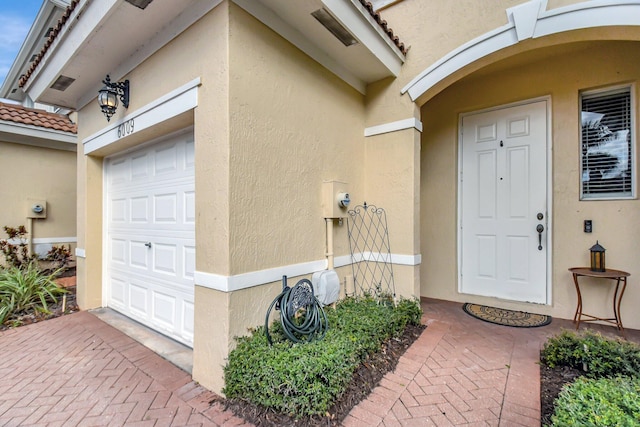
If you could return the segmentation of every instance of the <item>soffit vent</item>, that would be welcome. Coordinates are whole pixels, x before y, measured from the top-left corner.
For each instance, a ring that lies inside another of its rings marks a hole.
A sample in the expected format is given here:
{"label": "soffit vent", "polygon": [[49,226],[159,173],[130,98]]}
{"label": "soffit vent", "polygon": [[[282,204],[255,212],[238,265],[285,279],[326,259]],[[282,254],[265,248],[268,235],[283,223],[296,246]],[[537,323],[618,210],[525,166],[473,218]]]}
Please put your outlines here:
{"label": "soffit vent", "polygon": [[74,78],[69,77],[62,75],[61,74],[51,87],[53,89],[61,91],[65,91],[75,80]]}
{"label": "soffit vent", "polygon": [[144,10],[153,0],[127,0],[125,1],[129,3],[132,5]]}
{"label": "soffit vent", "polygon": [[354,36],[341,25],[329,12],[323,8],[315,11],[310,14],[317,20],[339,40],[346,46],[350,46],[358,43]]}

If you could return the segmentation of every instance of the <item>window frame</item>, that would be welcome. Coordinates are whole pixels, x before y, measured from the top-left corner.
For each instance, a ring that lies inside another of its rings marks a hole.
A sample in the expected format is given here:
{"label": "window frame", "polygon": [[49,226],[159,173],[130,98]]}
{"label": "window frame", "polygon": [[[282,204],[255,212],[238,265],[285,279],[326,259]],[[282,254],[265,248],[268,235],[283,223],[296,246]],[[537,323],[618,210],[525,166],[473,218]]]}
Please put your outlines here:
{"label": "window frame", "polygon": [[[636,118],[637,110],[635,98],[635,84],[631,83],[605,87],[600,89],[579,91],[579,95],[578,122],[580,126],[579,130],[580,134],[579,139],[579,195],[580,201],[619,200],[632,200],[637,198],[636,147]],[[584,164],[582,123],[583,101],[589,98],[593,99],[601,96],[603,97],[623,93],[629,93],[629,99],[630,112],[629,123],[629,131],[630,135],[628,140],[630,169],[630,183],[631,187],[630,194],[618,192],[596,193],[585,193],[583,177]]]}

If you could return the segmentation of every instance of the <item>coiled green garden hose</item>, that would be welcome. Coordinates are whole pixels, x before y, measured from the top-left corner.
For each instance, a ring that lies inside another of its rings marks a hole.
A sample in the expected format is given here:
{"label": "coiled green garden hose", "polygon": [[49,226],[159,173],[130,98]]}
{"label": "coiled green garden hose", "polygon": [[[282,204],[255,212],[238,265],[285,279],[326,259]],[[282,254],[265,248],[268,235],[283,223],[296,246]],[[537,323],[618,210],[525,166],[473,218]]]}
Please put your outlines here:
{"label": "coiled green garden hose", "polygon": [[274,307],[280,311],[280,319],[285,336],[290,340],[296,343],[305,342],[310,342],[316,339],[323,339],[328,328],[328,320],[325,312],[315,296],[311,282],[307,279],[302,279],[291,288],[287,286],[287,277],[283,275],[283,290],[273,301],[269,307],[265,317],[265,332],[269,345],[272,345],[272,341],[269,331],[269,319],[271,311]]}

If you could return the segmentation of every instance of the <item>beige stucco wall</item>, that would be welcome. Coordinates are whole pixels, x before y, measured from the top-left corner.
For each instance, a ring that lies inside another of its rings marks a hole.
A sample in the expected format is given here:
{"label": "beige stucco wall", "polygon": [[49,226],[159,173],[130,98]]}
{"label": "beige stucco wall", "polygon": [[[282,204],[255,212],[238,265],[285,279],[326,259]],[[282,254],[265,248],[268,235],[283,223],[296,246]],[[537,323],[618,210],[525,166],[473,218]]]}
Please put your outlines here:
{"label": "beige stucco wall", "polygon": [[47,218],[33,220],[32,227],[29,231],[29,238],[53,240],[60,238],[62,242],[51,241],[52,244],[75,247],[75,242],[69,243],[65,241],[76,238],[76,207],[75,152],[4,142],[0,141],[0,159],[3,177],[0,181],[0,199],[2,206],[0,210],[0,238],[6,238],[2,227],[7,226],[16,227],[20,225],[30,228],[30,222],[27,218],[28,198],[47,202]]}
{"label": "beige stucco wall", "polygon": [[[422,244],[423,264],[421,280],[421,292],[423,296],[459,301],[477,301],[505,307],[541,312],[564,318],[573,318],[576,304],[576,295],[568,267],[588,265],[589,260],[588,248],[598,239],[607,249],[607,266],[629,271],[631,276],[622,306],[622,315],[626,327],[640,328],[640,318],[634,310],[640,291],[636,285],[640,272],[636,261],[640,248],[637,224],[640,217],[639,200],[601,201],[579,201],[579,91],[624,83],[638,83],[640,52],[638,42],[586,42],[547,50],[546,57],[539,52],[514,58],[511,65],[503,63],[476,76],[468,78],[450,87],[427,103],[421,110],[425,129],[422,140]],[[552,220],[553,234],[551,275],[552,306],[532,306],[458,294],[457,263],[457,178],[458,120],[461,113],[544,96],[551,98],[552,151]],[[609,318],[613,287],[599,287],[604,289],[589,288],[586,294],[585,311]],[[593,219],[594,233],[586,234],[582,230],[584,219]],[[637,117],[637,86],[635,86],[636,112]]]}
{"label": "beige stucco wall", "polygon": [[[229,46],[229,114],[228,220],[228,266],[222,269],[212,262],[197,265],[206,272],[230,276],[283,267],[283,274],[287,274],[287,266],[325,260],[326,227],[322,212],[322,183],[327,180],[346,181],[353,203],[364,201],[363,171],[364,143],[364,103],[361,95],[238,7],[232,5],[230,11]],[[194,371],[194,378],[216,391],[222,387],[222,366],[229,349],[234,346],[233,337],[246,334],[248,329],[262,324],[269,304],[281,292],[281,281],[227,293],[199,288],[196,299],[218,310],[209,309],[206,318],[209,332],[201,343],[208,349],[195,355],[204,359],[195,365],[206,366],[208,371]],[[338,226],[334,226],[334,255],[339,256],[349,254],[346,225]],[[301,277],[289,277],[289,284],[293,285]],[[343,268],[342,278],[351,271]],[[219,343],[227,343],[227,348],[221,348]]]}
{"label": "beige stucco wall", "polygon": [[[605,67],[587,77],[571,71],[585,67],[557,55],[558,72],[547,76],[547,61],[510,71],[494,70],[492,74],[459,83],[429,101],[422,110],[399,90],[428,66],[456,47],[507,22],[505,9],[523,1],[478,2],[471,0],[452,2],[406,0],[384,11],[383,16],[411,49],[399,77],[371,84],[363,96],[229,1],[224,2],[125,77],[131,81],[131,112],[198,77],[198,108],[185,116],[86,156],[80,148],[78,158],[78,236],[88,258],[79,262],[79,303],[83,309],[102,305],[102,157],[192,123],[196,149],[196,270],[223,278],[325,259],[325,224],[321,214],[323,180],[347,181],[353,205],[366,201],[387,209],[392,253],[412,256],[423,253],[423,265],[394,266],[399,294],[462,300],[456,291],[456,182],[457,122],[459,113],[538,96],[552,96],[554,118],[554,168],[573,154],[575,169],[554,170],[554,202],[560,195],[576,202],[554,207],[554,305],[537,311],[573,314],[572,290],[555,284],[566,279],[566,267],[585,260],[565,249],[560,238],[570,237],[574,246],[586,247],[595,235],[585,237],[579,233],[583,214],[594,220],[597,233],[607,217],[594,202],[580,203],[571,191],[577,191],[577,148],[571,153],[570,138],[577,138],[566,124],[577,120],[577,89],[636,78],[630,60],[621,71]],[[208,288],[197,282],[193,378],[217,392],[222,388],[222,367],[235,337],[262,323],[268,305],[281,289],[279,280],[230,293]],[[79,141],[103,128],[106,121],[93,102],[79,112]],[[422,119],[424,132],[412,129],[364,138],[364,128],[410,118]],[[346,225],[334,227],[335,256],[349,254]],[[617,213],[620,206],[631,206],[634,202],[600,204],[627,221],[635,220],[628,207]],[[630,244],[618,248],[602,239],[610,259],[631,260],[631,256],[618,257]],[[527,43],[487,59],[487,64],[501,57],[542,45]],[[338,269],[341,280],[350,274],[350,267]],[[566,5],[566,1],[556,0],[549,5]],[[127,111],[120,109],[114,121]],[[565,235],[555,231],[560,225]]]}

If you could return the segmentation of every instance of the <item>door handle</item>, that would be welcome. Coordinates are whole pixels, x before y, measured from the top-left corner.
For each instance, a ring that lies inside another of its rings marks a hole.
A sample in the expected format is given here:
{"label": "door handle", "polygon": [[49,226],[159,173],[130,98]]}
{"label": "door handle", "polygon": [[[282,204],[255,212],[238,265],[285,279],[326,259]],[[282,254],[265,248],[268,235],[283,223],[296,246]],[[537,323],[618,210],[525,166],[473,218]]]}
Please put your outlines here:
{"label": "door handle", "polygon": [[538,224],[536,228],[536,230],[538,233],[538,237],[539,241],[538,250],[542,250],[543,249],[541,243],[542,232],[544,231],[544,227],[542,224]]}
{"label": "door handle", "polygon": [[148,248],[151,248],[152,245],[151,242],[147,242],[146,244],[145,242],[145,246]]}

